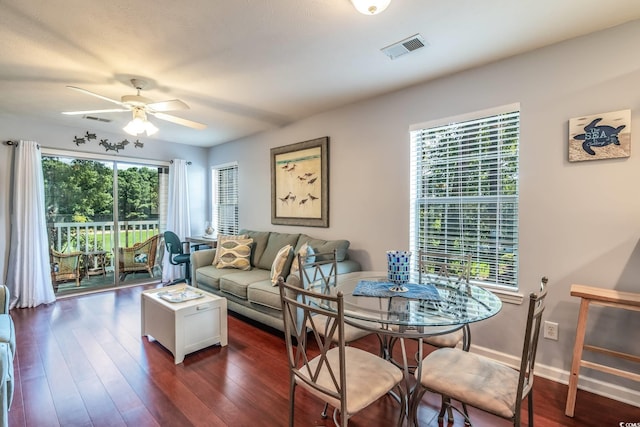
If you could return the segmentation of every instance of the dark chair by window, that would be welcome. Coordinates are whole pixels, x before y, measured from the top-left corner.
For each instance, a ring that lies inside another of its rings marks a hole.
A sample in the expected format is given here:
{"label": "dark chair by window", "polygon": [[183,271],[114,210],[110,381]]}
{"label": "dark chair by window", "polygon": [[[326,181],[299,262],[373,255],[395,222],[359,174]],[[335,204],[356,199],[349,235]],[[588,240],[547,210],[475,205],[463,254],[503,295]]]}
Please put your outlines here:
{"label": "dark chair by window", "polygon": [[164,239],[166,248],[169,254],[169,262],[173,265],[177,265],[179,266],[184,264],[185,270],[184,277],[173,281],[168,285],[171,285],[182,282],[190,283],[190,255],[189,251],[184,249],[185,245],[188,249],[189,242],[181,242],[177,234],[170,231],[164,231]]}

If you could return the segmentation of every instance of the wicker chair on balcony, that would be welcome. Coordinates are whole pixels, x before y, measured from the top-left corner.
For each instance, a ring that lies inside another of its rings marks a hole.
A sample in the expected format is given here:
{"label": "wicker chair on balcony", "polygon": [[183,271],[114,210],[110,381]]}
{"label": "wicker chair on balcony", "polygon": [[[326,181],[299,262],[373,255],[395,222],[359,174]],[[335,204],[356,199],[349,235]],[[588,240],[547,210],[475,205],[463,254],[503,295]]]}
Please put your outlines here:
{"label": "wicker chair on balcony", "polygon": [[51,277],[54,289],[57,293],[59,283],[75,280],[76,286],[80,286],[81,273],[80,266],[81,252],[62,253],[50,248],[50,255]]}
{"label": "wicker chair on balcony", "polygon": [[137,243],[131,247],[119,248],[119,262],[120,280],[123,280],[130,273],[145,271],[149,273],[150,277],[154,277],[154,270],[159,235],[154,235],[143,242]]}

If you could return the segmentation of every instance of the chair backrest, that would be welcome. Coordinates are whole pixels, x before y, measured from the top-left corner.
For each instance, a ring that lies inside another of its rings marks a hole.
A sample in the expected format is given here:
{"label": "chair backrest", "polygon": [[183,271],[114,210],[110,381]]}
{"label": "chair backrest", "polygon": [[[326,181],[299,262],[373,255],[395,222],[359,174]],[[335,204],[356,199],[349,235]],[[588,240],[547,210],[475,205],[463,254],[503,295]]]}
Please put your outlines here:
{"label": "chair backrest", "polygon": [[76,252],[64,253],[56,251],[52,248],[50,248],[50,262],[52,265],[52,269],[54,264],[57,265],[53,271],[55,273],[66,274],[73,273],[78,271],[80,266],[80,258],[82,254],[81,252]]}
{"label": "chair backrest", "polygon": [[456,255],[445,253],[419,251],[418,258],[418,282],[423,283],[428,280],[436,280],[455,287],[468,284],[470,279],[471,260],[469,255]]}
{"label": "chair backrest", "polygon": [[154,235],[148,239],[146,243],[148,244],[148,257],[147,264],[154,267],[156,258],[159,238],[161,236],[157,235]]}
{"label": "chair backrest", "polygon": [[[341,291],[334,295],[328,295],[314,292],[285,283],[281,276],[278,280],[283,316],[285,337],[291,380],[297,379],[321,393],[341,402],[341,411],[344,415],[346,406],[346,395],[344,387],[346,383],[345,356],[344,315],[343,295]],[[337,346],[339,353],[339,364],[330,365],[327,358],[327,352]],[[317,382],[319,378],[330,378],[333,387],[324,387]],[[320,322],[314,322],[312,317],[317,315],[325,316],[326,321]],[[303,323],[297,321],[298,311],[303,313]]]}
{"label": "chair backrest", "polygon": [[171,231],[164,231],[164,237],[165,243],[167,250],[170,254],[170,255],[183,254],[182,244],[178,235]]}
{"label": "chair backrest", "polygon": [[531,390],[533,386],[535,361],[539,338],[539,334],[542,321],[542,317],[545,307],[545,301],[547,293],[547,287],[548,279],[544,276],[541,280],[540,289],[539,293],[531,293],[529,296],[529,303],[527,321],[525,332],[525,336],[520,366],[518,387],[516,396],[522,396],[516,401],[519,406],[523,399]]}
{"label": "chair backrest", "polygon": [[331,294],[331,289],[337,287],[337,269],[336,250],[326,253],[317,253],[307,257],[301,255],[297,255],[299,268],[300,280],[300,285],[303,289],[310,290],[317,293]]}

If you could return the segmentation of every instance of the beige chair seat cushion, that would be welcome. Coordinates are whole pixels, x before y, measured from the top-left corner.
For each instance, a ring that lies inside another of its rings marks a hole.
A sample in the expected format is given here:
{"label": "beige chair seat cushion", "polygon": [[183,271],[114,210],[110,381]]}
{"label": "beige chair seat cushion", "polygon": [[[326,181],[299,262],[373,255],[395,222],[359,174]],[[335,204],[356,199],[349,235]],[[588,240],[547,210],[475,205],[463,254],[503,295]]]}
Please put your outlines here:
{"label": "beige chair seat cushion", "polygon": [[[401,370],[389,362],[371,353],[352,347],[345,347],[346,381],[347,415],[351,415],[366,407],[384,395],[404,378]],[[340,408],[340,401],[322,393],[316,389],[305,384],[303,380],[296,377],[296,382],[312,394],[325,401],[335,408]],[[327,389],[335,391],[334,383],[327,369],[322,369],[318,377],[317,383]],[[337,375],[339,363],[339,348],[335,347],[326,352],[326,356],[329,364],[334,367]],[[315,357],[309,364],[313,372],[319,364],[319,357]]]}
{"label": "beige chair seat cushion", "polygon": [[516,392],[519,373],[514,369],[482,356],[452,348],[442,348],[432,352],[422,362],[422,385],[433,391],[450,397],[455,400],[463,401],[470,405],[506,418],[511,418],[514,414],[516,399]]}
{"label": "beige chair seat cushion", "polygon": [[456,347],[458,343],[462,341],[464,336],[463,329],[459,329],[457,330],[446,334],[430,336],[431,337],[424,338],[423,342],[432,345],[436,347]]}

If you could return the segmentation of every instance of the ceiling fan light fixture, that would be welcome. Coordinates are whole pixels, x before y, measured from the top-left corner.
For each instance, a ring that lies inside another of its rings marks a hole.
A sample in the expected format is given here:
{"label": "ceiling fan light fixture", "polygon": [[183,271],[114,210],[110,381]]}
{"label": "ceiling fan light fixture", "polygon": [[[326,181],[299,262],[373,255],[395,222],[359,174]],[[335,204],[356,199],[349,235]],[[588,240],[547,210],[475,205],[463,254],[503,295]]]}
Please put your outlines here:
{"label": "ceiling fan light fixture", "polygon": [[356,10],[361,13],[367,15],[374,15],[379,13],[385,10],[389,5],[392,0],[351,0],[352,3]]}
{"label": "ceiling fan light fixture", "polygon": [[145,124],[145,131],[147,136],[151,136],[157,133],[158,132],[158,128],[152,123],[148,121],[146,121]]}
{"label": "ceiling fan light fixture", "polygon": [[139,108],[135,108],[133,111],[133,119],[122,129],[127,133],[131,135],[136,136],[144,132],[149,136],[150,136],[158,132],[158,128],[148,121],[145,113],[143,109]]}

